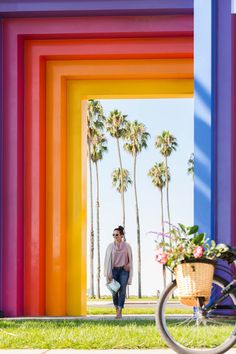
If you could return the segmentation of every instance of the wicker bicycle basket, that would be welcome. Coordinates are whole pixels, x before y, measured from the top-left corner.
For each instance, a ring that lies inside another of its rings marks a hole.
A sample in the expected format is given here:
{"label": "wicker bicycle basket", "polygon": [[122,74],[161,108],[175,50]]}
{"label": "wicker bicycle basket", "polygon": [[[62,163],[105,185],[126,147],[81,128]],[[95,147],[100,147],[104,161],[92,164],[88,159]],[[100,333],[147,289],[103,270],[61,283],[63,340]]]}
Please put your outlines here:
{"label": "wicker bicycle basket", "polygon": [[204,302],[208,302],[211,292],[214,270],[214,262],[198,262],[185,262],[180,264],[176,267],[174,272],[176,279],[179,292],[180,303],[190,306],[198,306],[198,298],[204,298]]}

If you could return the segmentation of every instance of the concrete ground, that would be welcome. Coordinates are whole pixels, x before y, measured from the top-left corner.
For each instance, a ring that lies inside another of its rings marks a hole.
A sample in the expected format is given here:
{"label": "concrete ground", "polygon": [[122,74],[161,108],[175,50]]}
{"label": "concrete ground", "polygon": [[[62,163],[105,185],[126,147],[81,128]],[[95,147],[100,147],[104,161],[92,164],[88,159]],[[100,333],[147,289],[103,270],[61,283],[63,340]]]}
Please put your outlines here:
{"label": "concrete ground", "polygon": [[[125,307],[128,308],[151,308],[156,309],[158,300],[129,300],[129,299],[125,301]],[[100,307],[113,308],[114,306],[112,302],[112,300],[102,301],[96,301],[92,300],[94,301],[88,301],[86,306],[99,308]],[[178,304],[174,301],[169,301],[168,303],[169,307],[182,308],[187,308],[187,306],[180,304]]]}

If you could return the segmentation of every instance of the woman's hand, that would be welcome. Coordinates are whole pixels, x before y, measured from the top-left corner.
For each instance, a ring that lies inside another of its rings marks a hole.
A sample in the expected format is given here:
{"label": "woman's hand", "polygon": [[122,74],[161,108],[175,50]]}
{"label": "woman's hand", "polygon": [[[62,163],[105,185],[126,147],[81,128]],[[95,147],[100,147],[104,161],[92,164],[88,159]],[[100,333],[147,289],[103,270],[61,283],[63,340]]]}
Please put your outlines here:
{"label": "woman's hand", "polygon": [[130,271],[130,265],[128,264],[123,267],[125,271]]}
{"label": "woman's hand", "polygon": [[108,277],[108,282],[111,282],[112,281],[112,277]]}

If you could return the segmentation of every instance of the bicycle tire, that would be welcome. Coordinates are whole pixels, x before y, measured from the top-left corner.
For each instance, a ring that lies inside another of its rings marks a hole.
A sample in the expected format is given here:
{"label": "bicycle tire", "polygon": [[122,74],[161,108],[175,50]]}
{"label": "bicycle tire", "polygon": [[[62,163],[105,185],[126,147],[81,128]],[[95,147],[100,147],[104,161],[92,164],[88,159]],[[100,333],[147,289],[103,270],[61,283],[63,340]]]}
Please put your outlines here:
{"label": "bicycle tire", "polygon": [[[204,349],[201,347],[196,348],[192,347],[188,347],[178,342],[168,330],[167,325],[168,320],[166,315],[164,313],[165,308],[167,299],[169,298],[173,292],[173,290],[178,288],[175,280],[171,283],[170,283],[160,296],[160,299],[157,305],[156,317],[156,321],[157,329],[159,330],[162,337],[168,345],[171,348],[178,353],[183,354],[221,354],[225,352],[231,348],[236,342],[236,330],[235,321],[232,325],[232,332],[230,336],[221,344],[213,348],[206,348]],[[220,287],[224,287],[229,283],[218,276],[214,276],[213,283]],[[233,304],[236,304],[236,298],[234,294],[229,294]]]}

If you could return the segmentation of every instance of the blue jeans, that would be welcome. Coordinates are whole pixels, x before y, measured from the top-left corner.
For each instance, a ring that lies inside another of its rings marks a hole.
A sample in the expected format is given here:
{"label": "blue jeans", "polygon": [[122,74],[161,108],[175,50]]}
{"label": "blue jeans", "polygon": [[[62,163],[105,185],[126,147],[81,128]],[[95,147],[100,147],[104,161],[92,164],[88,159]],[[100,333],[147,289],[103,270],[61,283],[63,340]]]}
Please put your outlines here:
{"label": "blue jeans", "polygon": [[126,289],[128,281],[129,275],[129,271],[124,270],[124,268],[122,267],[112,268],[112,278],[119,282],[121,286],[117,293],[116,293],[112,295],[113,301],[114,306],[116,307],[123,308],[124,306],[126,293]]}

